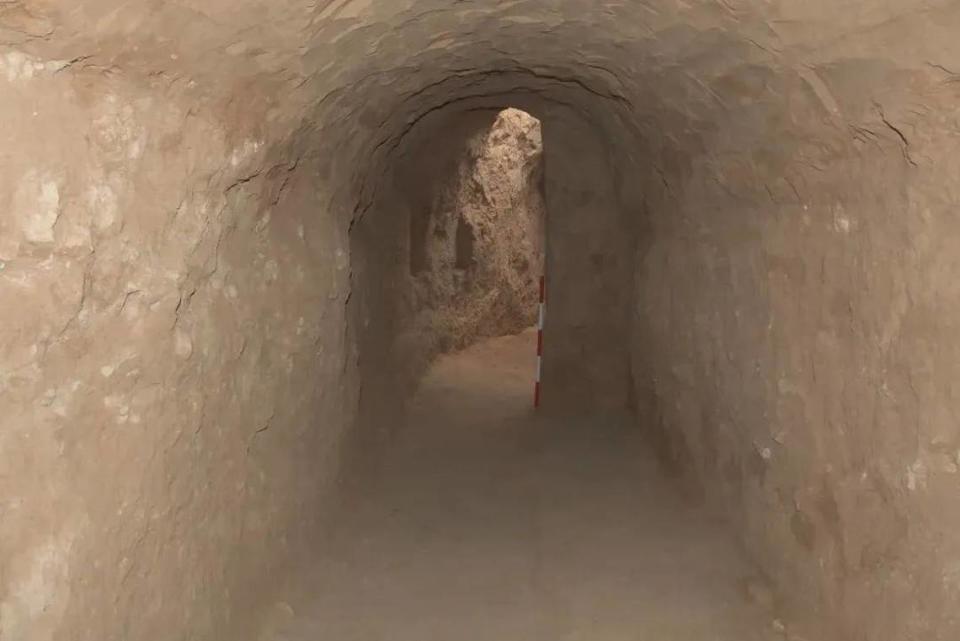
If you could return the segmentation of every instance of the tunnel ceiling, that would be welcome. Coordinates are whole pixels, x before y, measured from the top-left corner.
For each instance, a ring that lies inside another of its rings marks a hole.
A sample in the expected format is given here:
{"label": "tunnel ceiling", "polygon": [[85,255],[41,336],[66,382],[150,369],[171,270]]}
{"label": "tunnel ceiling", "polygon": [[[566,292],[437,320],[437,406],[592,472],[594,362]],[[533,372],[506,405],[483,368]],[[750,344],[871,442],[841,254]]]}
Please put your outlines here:
{"label": "tunnel ceiling", "polygon": [[[801,132],[809,115],[826,122],[843,112],[853,121],[877,109],[876,87],[907,87],[914,71],[941,80],[953,72],[937,58],[957,48],[955,36],[959,12],[956,3],[911,0],[779,1],[741,0],[646,1],[538,0],[499,2],[437,0],[231,1],[124,3],[115,0],[77,3],[49,1],[4,3],[0,11],[0,39],[39,61],[57,61],[97,73],[128,76],[221,105],[225,116],[266,138],[277,138],[268,131],[314,130],[319,136],[302,144],[344,146],[358,162],[368,163],[370,154],[388,147],[425,113],[462,100],[495,93],[509,103],[511,94],[577,104],[589,115],[619,112],[645,136],[688,154],[701,147],[701,137],[723,135],[731,113],[747,125],[725,132],[740,145],[769,136],[769,128]],[[784,96],[790,82],[803,84],[811,113],[793,117]],[[32,63],[19,53],[3,62],[9,74]]]}

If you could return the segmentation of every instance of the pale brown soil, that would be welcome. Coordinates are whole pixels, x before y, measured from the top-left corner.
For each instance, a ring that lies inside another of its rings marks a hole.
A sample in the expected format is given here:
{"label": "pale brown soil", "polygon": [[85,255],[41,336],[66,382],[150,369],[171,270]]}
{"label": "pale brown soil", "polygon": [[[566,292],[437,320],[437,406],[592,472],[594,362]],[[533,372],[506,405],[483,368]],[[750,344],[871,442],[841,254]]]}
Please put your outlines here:
{"label": "pale brown soil", "polygon": [[411,406],[406,425],[375,469],[364,470],[354,497],[345,505],[321,561],[308,569],[307,596],[278,605],[278,621],[264,639],[299,641],[575,641],[764,641],[784,638],[767,607],[768,598],[720,519],[684,501],[679,491],[662,475],[636,431],[613,421],[561,420],[539,416],[530,409],[535,333],[530,332],[488,341],[441,359],[431,368]]}

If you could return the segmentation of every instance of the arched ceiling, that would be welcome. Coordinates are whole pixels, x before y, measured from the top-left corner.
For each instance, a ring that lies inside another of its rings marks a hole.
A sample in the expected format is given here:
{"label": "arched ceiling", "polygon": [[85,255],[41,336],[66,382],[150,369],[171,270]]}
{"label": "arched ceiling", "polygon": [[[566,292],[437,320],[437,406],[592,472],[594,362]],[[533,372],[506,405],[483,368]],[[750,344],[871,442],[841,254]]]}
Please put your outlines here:
{"label": "arched ceiling", "polygon": [[[219,106],[234,129],[259,129],[261,137],[276,139],[298,132],[301,144],[333,152],[343,163],[366,166],[378,150],[392,147],[411,125],[433,110],[487,96],[518,96],[572,104],[599,121],[613,114],[658,148],[689,156],[717,146],[789,145],[824,124],[858,120],[876,112],[884,94],[915,88],[918,76],[935,82],[955,77],[960,51],[955,36],[960,25],[957,2],[909,0],[516,0],[502,3],[482,0],[205,0],[201,2],[37,1],[17,0],[0,8],[0,41],[16,49],[16,55],[134,79]],[[6,61],[6,66],[25,64],[20,58]]]}

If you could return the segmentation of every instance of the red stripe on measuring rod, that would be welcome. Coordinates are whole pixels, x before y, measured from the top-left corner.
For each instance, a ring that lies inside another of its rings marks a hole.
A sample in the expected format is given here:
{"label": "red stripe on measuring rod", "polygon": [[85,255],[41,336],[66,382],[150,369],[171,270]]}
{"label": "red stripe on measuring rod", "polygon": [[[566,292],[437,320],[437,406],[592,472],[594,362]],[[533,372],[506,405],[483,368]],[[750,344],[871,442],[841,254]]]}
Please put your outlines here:
{"label": "red stripe on measuring rod", "polygon": [[541,275],[539,283],[539,300],[537,342],[537,368],[534,395],[534,407],[539,409],[541,397],[541,379],[543,344],[543,331],[545,315],[545,295],[546,291],[545,284],[545,277]]}

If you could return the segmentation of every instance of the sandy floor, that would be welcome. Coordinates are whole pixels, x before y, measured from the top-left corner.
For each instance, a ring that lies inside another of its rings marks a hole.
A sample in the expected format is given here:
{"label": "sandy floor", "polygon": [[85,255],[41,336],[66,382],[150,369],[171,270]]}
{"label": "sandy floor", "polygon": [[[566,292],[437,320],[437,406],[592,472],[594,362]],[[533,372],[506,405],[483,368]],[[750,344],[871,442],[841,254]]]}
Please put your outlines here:
{"label": "sandy floor", "polygon": [[744,587],[752,574],[721,521],[685,503],[672,484],[662,478],[635,431],[602,421],[548,421],[531,411],[534,334],[492,340],[440,360],[430,372],[412,406],[408,423],[375,473],[364,478],[359,496],[339,517],[324,559],[310,571],[310,598],[290,604],[288,620],[271,637],[299,641],[764,641],[784,638],[772,627],[772,618]]}

